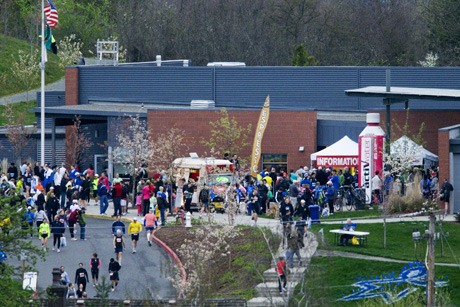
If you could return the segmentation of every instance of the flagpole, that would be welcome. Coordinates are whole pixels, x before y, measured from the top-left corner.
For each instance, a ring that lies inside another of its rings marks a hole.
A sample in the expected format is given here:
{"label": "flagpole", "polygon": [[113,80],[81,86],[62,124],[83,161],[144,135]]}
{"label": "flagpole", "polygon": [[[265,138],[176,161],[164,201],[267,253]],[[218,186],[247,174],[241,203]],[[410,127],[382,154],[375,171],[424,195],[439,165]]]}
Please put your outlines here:
{"label": "flagpole", "polygon": [[45,103],[45,68],[46,58],[45,37],[45,23],[44,4],[44,0],[41,0],[41,62],[40,66],[41,72],[41,100],[40,111],[41,109],[40,133],[41,141],[40,164],[44,167],[45,161]]}

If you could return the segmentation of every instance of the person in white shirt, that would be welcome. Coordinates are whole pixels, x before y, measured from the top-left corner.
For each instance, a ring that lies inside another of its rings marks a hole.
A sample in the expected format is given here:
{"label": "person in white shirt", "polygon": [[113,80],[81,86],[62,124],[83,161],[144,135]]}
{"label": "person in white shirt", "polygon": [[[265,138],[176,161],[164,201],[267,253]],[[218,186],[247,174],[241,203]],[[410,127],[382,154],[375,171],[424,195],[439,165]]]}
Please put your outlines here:
{"label": "person in white shirt", "polygon": [[382,181],[380,177],[379,176],[379,171],[377,171],[376,170],[375,175],[371,180],[371,187],[376,199],[377,199],[380,204],[381,200],[381,193]]}

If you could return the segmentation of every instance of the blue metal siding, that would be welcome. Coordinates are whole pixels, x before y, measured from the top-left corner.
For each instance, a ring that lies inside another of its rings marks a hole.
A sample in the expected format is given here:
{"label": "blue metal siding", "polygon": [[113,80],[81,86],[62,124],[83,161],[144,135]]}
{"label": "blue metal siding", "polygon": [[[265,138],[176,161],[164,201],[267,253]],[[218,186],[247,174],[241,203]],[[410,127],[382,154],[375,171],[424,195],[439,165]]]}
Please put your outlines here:
{"label": "blue metal siding", "polygon": [[[217,107],[252,108],[260,108],[266,96],[270,94],[272,109],[285,109],[354,110],[358,111],[380,109],[384,109],[381,98],[362,98],[345,96],[344,90],[370,86],[385,86],[386,69],[391,69],[391,86],[424,87],[460,89],[460,68],[454,67],[433,68],[415,67],[172,67],[138,66],[83,66],[79,67],[80,104],[92,99],[106,100],[117,99],[129,102],[152,102],[188,103],[194,99],[204,99],[215,100]],[[460,109],[460,103],[410,100],[411,109]],[[393,107],[394,109],[403,108],[402,103]]]}
{"label": "blue metal siding", "polygon": [[358,141],[358,136],[366,126],[366,122],[352,121],[318,120],[317,135],[317,147],[325,147],[336,142],[346,135],[351,139],[356,142]]}
{"label": "blue metal siding", "polygon": [[[45,92],[45,107],[52,107],[61,106],[65,105],[65,92],[63,91],[49,91]],[[39,90],[36,95],[36,102],[37,107],[41,107],[41,93]],[[45,128],[51,128],[51,119],[49,118],[45,118]],[[39,113],[36,117],[37,127],[40,128],[40,116]]]}
{"label": "blue metal siding", "polygon": [[320,109],[337,108],[336,100],[341,99],[341,104],[346,104],[352,108],[356,108],[356,99],[344,95],[343,88],[349,88],[354,86],[358,80],[356,68],[350,68],[338,75],[336,69],[326,67],[322,69],[314,68],[306,69],[301,67],[216,67],[216,106],[228,106],[235,107],[244,106],[261,107],[266,96],[270,94],[271,107],[279,109]]}
{"label": "blue metal siding", "polygon": [[133,102],[143,101],[158,102],[189,102],[194,99],[204,99],[208,100],[212,99],[212,71],[206,67],[163,67],[129,66],[107,67],[84,67],[79,67],[79,104],[86,104],[90,99],[99,99],[123,98]]}

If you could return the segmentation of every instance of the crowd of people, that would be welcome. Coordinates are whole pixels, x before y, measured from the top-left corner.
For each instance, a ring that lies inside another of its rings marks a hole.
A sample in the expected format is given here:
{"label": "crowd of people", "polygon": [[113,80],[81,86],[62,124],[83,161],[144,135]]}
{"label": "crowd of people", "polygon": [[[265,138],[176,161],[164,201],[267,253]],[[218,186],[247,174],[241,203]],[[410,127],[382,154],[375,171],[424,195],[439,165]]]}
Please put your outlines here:
{"label": "crowd of people", "polygon": [[[229,215],[238,213],[250,215],[255,226],[260,215],[278,214],[283,226],[283,243],[287,249],[286,257],[280,260],[280,265],[276,267],[281,276],[283,266],[293,267],[295,255],[301,262],[299,250],[304,247],[304,238],[310,213],[310,206],[315,204],[328,209],[328,214],[334,214],[334,204],[339,188],[346,186],[358,186],[358,174],[347,167],[341,169],[300,167],[289,171],[275,167],[263,170],[256,178],[248,175],[233,183],[227,183],[225,194],[220,196],[208,185],[189,180],[181,179],[176,183],[163,172],[158,172],[149,177],[143,168],[134,182],[123,180],[117,173],[111,182],[106,173],[97,174],[91,165],[82,172],[75,165],[67,169],[64,164],[51,166],[47,164],[42,168],[37,161],[34,165],[26,161],[18,168],[12,162],[6,174],[1,175],[1,195],[17,195],[28,204],[23,220],[23,226],[33,238],[37,233],[44,251],[48,251],[49,239],[53,236],[51,250],[60,253],[62,246],[67,244],[64,230],[69,229],[70,240],[78,240],[75,234],[76,227],[79,226],[80,240],[86,240],[86,209],[92,205],[99,206],[99,215],[106,215],[109,207],[109,198],[113,203],[113,215],[116,219],[112,226],[113,245],[115,256],[108,263],[112,292],[118,285],[123,253],[126,249],[125,235],[127,230],[120,218],[130,210],[137,210],[137,215],[129,225],[127,232],[131,239],[132,253],[135,254],[141,232],[145,229],[148,246],[152,245],[152,233],[155,228],[166,223],[166,216],[173,213],[178,204],[187,212],[198,206],[200,218],[204,213],[210,213],[211,205],[216,197],[220,197],[226,205]],[[393,191],[403,194],[405,185],[415,180],[415,172],[398,176],[389,172],[380,173],[376,172],[372,178],[372,189],[377,200]],[[453,187],[446,179],[439,188],[437,170],[420,171],[421,177],[419,187],[425,198],[443,200],[447,211],[450,197]],[[61,282],[68,286],[69,297],[84,297],[90,278],[81,262],[75,276],[75,284],[71,283],[63,267]],[[95,253],[90,260],[90,267],[93,285],[97,285],[101,262]],[[280,293],[284,289],[280,278]],[[129,195],[132,190],[136,195]]]}

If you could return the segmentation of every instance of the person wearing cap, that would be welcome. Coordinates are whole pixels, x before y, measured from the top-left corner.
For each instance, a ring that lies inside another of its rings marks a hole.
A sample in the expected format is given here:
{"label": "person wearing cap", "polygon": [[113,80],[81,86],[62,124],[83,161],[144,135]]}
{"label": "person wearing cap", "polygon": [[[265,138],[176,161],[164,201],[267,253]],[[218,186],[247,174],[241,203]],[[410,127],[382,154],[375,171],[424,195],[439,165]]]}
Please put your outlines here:
{"label": "person wearing cap", "polygon": [[128,229],[128,234],[131,235],[132,245],[132,252],[133,254],[136,253],[137,241],[138,243],[139,238],[139,234],[142,230],[142,226],[140,222],[138,222],[137,217],[134,217],[132,222],[129,224]]}
{"label": "person wearing cap", "polygon": [[68,221],[71,238],[72,241],[76,241],[77,239],[75,238],[74,229],[75,225],[78,221],[79,212],[81,209],[79,205],[78,206],[78,202],[75,198],[72,202],[72,205],[70,206],[69,213]]}
{"label": "person wearing cap", "polygon": [[49,221],[53,221],[56,214],[60,207],[60,205],[58,199],[56,198],[54,193],[53,190],[50,190],[50,191],[45,207]]}
{"label": "person wearing cap", "polygon": [[148,213],[144,216],[144,224],[147,234],[147,241],[149,246],[153,245],[151,243],[151,242],[153,230],[154,230],[157,223],[157,218],[155,214],[154,213],[153,208],[151,208]]}
{"label": "person wearing cap", "polygon": [[332,215],[333,215],[334,211],[334,207],[335,191],[333,184],[331,180],[330,179],[327,183],[326,196],[329,208],[329,214]]}

